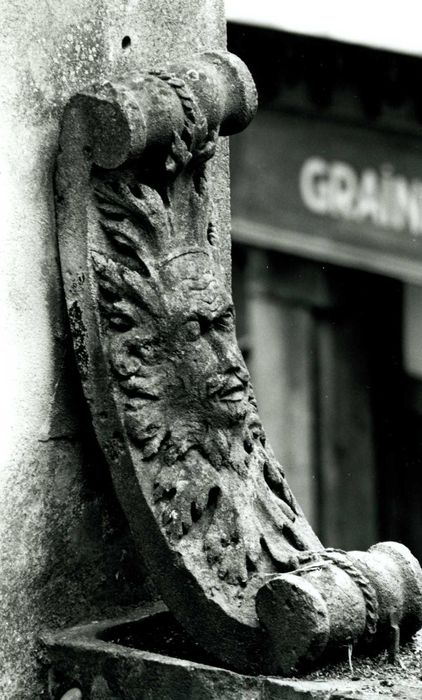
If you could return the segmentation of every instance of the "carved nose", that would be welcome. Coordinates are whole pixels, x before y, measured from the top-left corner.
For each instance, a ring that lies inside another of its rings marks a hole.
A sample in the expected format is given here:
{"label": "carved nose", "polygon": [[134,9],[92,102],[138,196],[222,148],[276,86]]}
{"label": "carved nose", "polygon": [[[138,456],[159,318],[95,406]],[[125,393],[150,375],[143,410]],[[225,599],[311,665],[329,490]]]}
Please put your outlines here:
{"label": "carved nose", "polygon": [[236,341],[232,336],[228,337],[221,337],[221,333],[214,333],[212,340],[212,346],[216,355],[221,363],[220,370],[223,372],[230,371],[240,371],[243,364],[243,359],[239,348]]}

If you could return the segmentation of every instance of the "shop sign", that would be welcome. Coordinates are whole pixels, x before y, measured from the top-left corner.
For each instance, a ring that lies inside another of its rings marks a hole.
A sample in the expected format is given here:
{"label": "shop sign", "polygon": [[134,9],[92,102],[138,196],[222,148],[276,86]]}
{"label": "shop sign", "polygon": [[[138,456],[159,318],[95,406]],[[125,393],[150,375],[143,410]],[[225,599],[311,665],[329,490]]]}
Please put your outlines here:
{"label": "shop sign", "polygon": [[374,126],[363,128],[319,118],[270,112],[260,114],[246,132],[232,141],[232,210],[235,224],[234,236],[251,242],[331,260],[376,270],[404,278],[422,278],[422,137],[378,130]]}
{"label": "shop sign", "polygon": [[358,224],[369,222],[378,227],[384,227],[397,231],[407,231],[416,236],[422,235],[422,180],[416,178],[410,179],[394,171],[394,166],[390,163],[384,163],[379,169],[365,168],[360,171],[347,162],[335,160],[330,161],[318,156],[312,156],[304,160],[299,172],[299,189],[304,206],[311,212],[323,216],[329,216]]}

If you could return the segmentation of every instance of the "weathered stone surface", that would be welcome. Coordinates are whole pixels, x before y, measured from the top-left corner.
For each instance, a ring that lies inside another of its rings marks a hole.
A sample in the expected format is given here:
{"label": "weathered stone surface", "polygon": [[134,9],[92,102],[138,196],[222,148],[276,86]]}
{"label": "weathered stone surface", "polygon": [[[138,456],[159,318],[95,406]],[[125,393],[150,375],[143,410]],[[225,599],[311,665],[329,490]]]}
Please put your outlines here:
{"label": "weathered stone surface", "polygon": [[[5,0],[1,5],[2,26],[0,87],[1,133],[0,145],[2,218],[1,290],[2,320],[1,402],[2,406],[2,438],[0,442],[0,698],[7,700],[39,700],[47,690],[39,675],[41,657],[36,640],[41,627],[62,625],[115,612],[115,606],[130,605],[148,595],[143,585],[144,574],[133,554],[133,545],[121,510],[113,491],[103,457],[96,446],[80,394],[79,380],[71,369],[73,361],[58,264],[52,182],[59,127],[64,104],[75,93],[135,65],[151,66],[155,61],[174,61],[196,51],[222,49],[226,40],[222,1],[218,0],[160,0],[159,11],[155,0],[97,0],[92,3],[81,0],[34,2],[27,0]],[[224,235],[228,270],[229,233],[226,144],[221,144],[213,169],[217,218]],[[122,48],[123,37],[130,36],[131,44]]]}
{"label": "weathered stone surface", "polygon": [[109,463],[115,487],[145,561],[166,602],[186,628],[197,635],[204,647],[239,669],[265,669],[268,643],[255,611],[255,593],[268,575],[297,568],[304,552],[322,548],[303,515],[268,445],[257,411],[249,375],[236,341],[233,304],[221,249],[222,233],[215,215],[209,168],[219,136],[244,128],[255,112],[256,98],[252,79],[241,62],[229,54],[212,52],[194,56],[176,64],[134,74],[71,98],[64,117],[57,174],[58,233],[63,277],[76,357],[98,438]]}
{"label": "weathered stone surface", "polygon": [[211,660],[190,639],[183,639],[183,633],[178,633],[163,606],[158,605],[133,612],[125,618],[97,623],[49,635],[45,639],[47,651],[54,668],[50,681],[50,700],[64,700],[63,696],[68,690],[80,688],[82,699],[109,700],[183,700],[190,697],[199,700],[358,700],[415,700],[422,697],[422,682],[416,678],[421,652],[419,647],[403,656],[406,664],[412,658],[413,667],[405,683],[406,670],[381,662],[366,660],[366,678],[359,673],[359,661],[352,679],[350,672],[339,666],[333,668],[321,679],[283,679],[272,677],[241,675],[212,665]]}
{"label": "weathered stone surface", "polygon": [[296,667],[298,659],[305,658],[309,661],[319,658],[327,646],[330,635],[330,620],[326,602],[317,589],[308,580],[293,574],[286,574],[282,577],[275,578],[258,591],[256,604],[258,616],[261,622],[267,628],[271,641],[268,652],[269,658],[268,668],[272,667],[275,673],[281,672],[287,675]]}

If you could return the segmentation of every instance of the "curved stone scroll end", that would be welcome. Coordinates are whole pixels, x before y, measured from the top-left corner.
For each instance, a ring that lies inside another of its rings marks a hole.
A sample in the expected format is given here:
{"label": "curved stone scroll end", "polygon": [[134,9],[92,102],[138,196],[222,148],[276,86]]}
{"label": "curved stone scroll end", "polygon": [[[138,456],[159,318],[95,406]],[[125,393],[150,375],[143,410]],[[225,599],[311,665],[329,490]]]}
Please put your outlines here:
{"label": "curved stone scroll end", "polygon": [[261,623],[267,631],[269,636],[269,672],[284,675],[290,675],[296,668],[299,662],[305,659],[309,661],[319,657],[326,647],[330,632],[330,620],[327,606],[320,592],[309,581],[292,573],[282,575],[265,584],[258,592],[256,599],[256,605],[257,613]]}
{"label": "curved stone scroll end", "polygon": [[384,542],[373,546],[366,552],[346,552],[328,549],[308,556],[303,566],[291,573],[274,577],[260,588],[256,597],[256,610],[261,623],[268,633],[270,644],[269,672],[286,675],[303,669],[342,647],[364,646],[389,647],[393,639],[406,638],[422,626],[422,570],[417,561],[406,547],[394,542]]}
{"label": "curved stone scroll end", "polygon": [[193,56],[184,62],[148,71],[140,71],[124,79],[93,86],[92,90],[74,95],[66,106],[62,139],[70,132],[73,139],[78,134],[87,158],[101,168],[114,169],[130,159],[140,158],[146,149],[157,147],[171,147],[175,134],[183,133],[188,151],[201,153],[202,160],[212,156],[213,150],[209,147],[204,149],[212,134],[214,141],[217,135],[227,136],[242,131],[249,123],[257,110],[257,93],[251,74],[241,60],[227,52],[209,52]]}

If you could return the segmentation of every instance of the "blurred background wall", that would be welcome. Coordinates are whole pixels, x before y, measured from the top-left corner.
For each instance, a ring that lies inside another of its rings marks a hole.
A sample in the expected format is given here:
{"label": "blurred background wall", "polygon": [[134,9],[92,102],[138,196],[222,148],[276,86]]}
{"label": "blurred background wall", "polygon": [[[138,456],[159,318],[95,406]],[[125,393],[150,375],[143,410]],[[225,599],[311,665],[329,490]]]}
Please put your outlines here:
{"label": "blurred background wall", "polygon": [[[256,120],[246,132],[231,139],[234,290],[239,339],[252,374],[262,418],[276,454],[286,469],[290,484],[319,535],[327,546],[364,549],[380,538],[404,541],[422,560],[422,123],[422,62],[410,40],[408,53],[389,50],[405,45],[403,25],[379,25],[372,42],[387,48],[372,47],[368,22],[359,34],[355,3],[355,23],[346,42],[311,35],[309,15],[298,16],[291,5],[284,14],[290,31],[286,31],[281,7],[272,14],[266,2],[259,7],[228,1],[228,46],[249,65],[258,86],[260,106]],[[324,1],[313,14],[319,34],[336,25],[323,16]]]}

